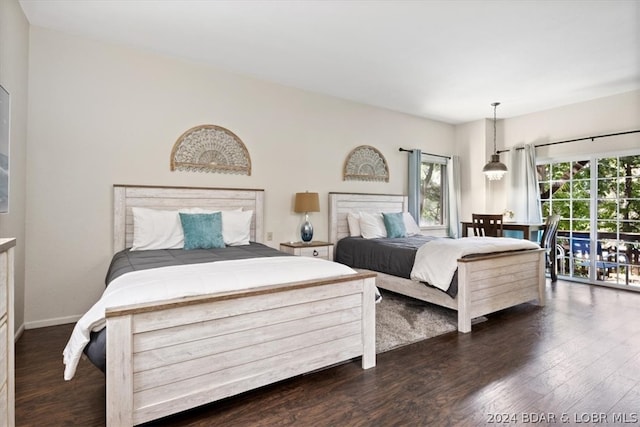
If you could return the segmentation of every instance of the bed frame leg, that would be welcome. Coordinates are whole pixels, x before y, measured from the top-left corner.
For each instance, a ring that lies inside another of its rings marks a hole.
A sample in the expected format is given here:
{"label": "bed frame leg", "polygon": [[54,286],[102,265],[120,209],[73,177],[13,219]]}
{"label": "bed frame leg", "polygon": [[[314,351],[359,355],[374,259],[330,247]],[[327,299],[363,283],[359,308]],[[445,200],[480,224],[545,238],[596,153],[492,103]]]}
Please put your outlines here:
{"label": "bed frame leg", "polygon": [[133,356],[131,339],[132,327],[132,315],[107,319],[107,341],[123,343],[121,347],[107,346],[107,357],[106,392],[106,427],[133,426],[133,369],[132,362]]}
{"label": "bed frame leg", "polygon": [[363,344],[362,367],[364,369],[375,367],[376,363],[375,313],[375,277],[363,279],[362,308],[362,332]]}
{"label": "bed frame leg", "polygon": [[459,310],[458,313],[458,331],[463,333],[467,333],[471,332],[471,320],[468,314],[462,312],[464,311]]}
{"label": "bed frame leg", "polygon": [[541,306],[545,306],[546,302],[546,277],[545,273],[546,269],[546,263],[545,254],[541,254],[539,262],[538,275],[538,298],[537,305]]}
{"label": "bed frame leg", "polygon": [[[458,332],[467,333],[471,332],[471,325],[470,302],[469,303],[470,295],[470,290],[465,286],[459,286],[457,295],[458,305],[457,309],[458,315]],[[467,283],[468,281],[467,263],[458,263],[458,283]]]}

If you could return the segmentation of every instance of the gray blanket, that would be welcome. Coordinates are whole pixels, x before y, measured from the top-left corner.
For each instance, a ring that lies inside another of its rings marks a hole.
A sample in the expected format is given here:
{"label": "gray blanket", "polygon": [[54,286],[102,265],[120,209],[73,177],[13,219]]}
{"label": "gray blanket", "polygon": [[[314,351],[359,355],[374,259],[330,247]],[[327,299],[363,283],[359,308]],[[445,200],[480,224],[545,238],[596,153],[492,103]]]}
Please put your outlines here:
{"label": "gray blanket", "polygon": [[[388,238],[366,239],[359,237],[347,237],[339,240],[336,246],[335,260],[353,268],[359,268],[376,271],[408,279],[412,270],[417,250],[425,243],[439,237],[418,235],[404,238]],[[457,296],[457,270],[446,293],[453,298]]]}
{"label": "gray blanket", "polygon": [[[248,259],[252,258],[282,256],[290,255],[259,243],[251,242],[250,245],[232,246],[223,248],[190,250],[176,249],[140,251],[132,251],[126,249],[115,254],[108,269],[105,281],[107,286],[116,278],[129,272],[171,266],[230,260]],[[106,327],[99,331],[91,333],[89,342],[83,351],[95,366],[105,373],[106,367]]]}

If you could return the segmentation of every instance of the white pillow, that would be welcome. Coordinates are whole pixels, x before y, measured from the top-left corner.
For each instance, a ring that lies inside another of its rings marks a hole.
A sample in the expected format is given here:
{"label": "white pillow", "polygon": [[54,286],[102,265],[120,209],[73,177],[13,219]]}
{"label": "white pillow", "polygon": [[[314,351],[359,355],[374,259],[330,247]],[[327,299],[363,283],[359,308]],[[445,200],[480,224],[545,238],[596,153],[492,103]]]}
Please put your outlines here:
{"label": "white pillow", "polygon": [[222,211],[222,232],[224,241],[226,245],[230,246],[249,245],[250,241],[250,229],[253,212],[251,209],[246,211]]}
{"label": "white pillow", "polygon": [[372,214],[364,212],[359,213],[360,218],[359,223],[361,232],[363,238],[369,239],[374,238],[380,238],[387,237],[386,228],[384,224],[383,218],[381,213]]}
{"label": "white pillow", "polygon": [[178,211],[171,211],[136,207],[132,208],[134,227],[134,237],[131,251],[143,250],[164,249],[181,249],[184,245],[184,237]]}
{"label": "white pillow", "polygon": [[347,220],[349,232],[350,237],[359,237],[362,235],[359,222],[360,218],[359,214],[350,211],[347,215]]}
{"label": "white pillow", "polygon": [[403,212],[403,220],[404,222],[407,235],[408,236],[416,235],[421,234],[421,230],[414,219],[411,215],[411,214],[407,212]]}

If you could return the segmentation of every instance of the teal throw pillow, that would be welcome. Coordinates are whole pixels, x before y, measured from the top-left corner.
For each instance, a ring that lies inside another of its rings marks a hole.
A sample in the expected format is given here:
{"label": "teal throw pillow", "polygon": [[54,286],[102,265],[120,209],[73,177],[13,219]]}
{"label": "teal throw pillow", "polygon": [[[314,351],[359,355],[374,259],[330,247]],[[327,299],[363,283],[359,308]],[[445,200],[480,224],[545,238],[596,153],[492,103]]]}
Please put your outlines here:
{"label": "teal throw pillow", "polygon": [[184,235],[184,250],[197,249],[225,248],[222,232],[222,216],[219,211],[214,213],[200,214],[193,214],[179,213]]}
{"label": "teal throw pillow", "polygon": [[400,213],[382,213],[383,217],[383,221],[385,226],[388,238],[397,238],[406,237],[406,228],[404,222],[403,215],[400,211]]}

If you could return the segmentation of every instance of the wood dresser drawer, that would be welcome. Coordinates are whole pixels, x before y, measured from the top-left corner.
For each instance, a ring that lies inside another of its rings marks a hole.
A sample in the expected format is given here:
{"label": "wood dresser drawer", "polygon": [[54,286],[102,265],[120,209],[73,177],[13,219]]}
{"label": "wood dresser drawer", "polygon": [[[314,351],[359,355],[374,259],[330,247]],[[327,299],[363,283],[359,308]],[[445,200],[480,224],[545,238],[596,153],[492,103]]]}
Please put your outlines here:
{"label": "wood dresser drawer", "polygon": [[0,360],[0,386],[6,386],[7,378],[8,361],[7,358],[8,356],[6,347],[7,341],[7,323],[3,322],[0,326]]}
{"label": "wood dresser drawer", "polygon": [[[0,268],[0,320],[4,317],[7,312],[8,294],[8,290],[6,284],[6,271]],[[6,254],[0,254],[0,263],[6,263]]]}
{"label": "wood dresser drawer", "polygon": [[8,391],[7,384],[3,383],[0,387],[0,426],[9,426],[10,424],[8,417]]}
{"label": "wood dresser drawer", "polygon": [[14,352],[14,315],[13,305],[14,299],[13,295],[14,277],[14,253],[15,239],[0,238],[0,427],[13,427],[15,423],[15,409]]}

